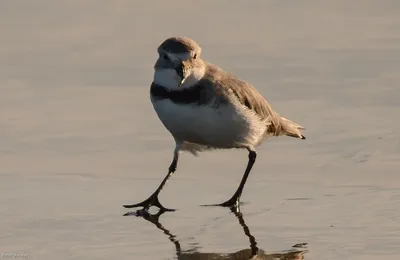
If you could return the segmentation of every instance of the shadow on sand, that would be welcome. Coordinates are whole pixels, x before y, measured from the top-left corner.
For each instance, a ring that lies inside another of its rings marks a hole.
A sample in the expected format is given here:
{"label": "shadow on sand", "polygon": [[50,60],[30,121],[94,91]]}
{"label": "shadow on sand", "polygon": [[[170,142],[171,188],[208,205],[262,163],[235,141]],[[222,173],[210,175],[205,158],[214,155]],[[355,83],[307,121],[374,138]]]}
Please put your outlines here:
{"label": "shadow on sand", "polygon": [[299,260],[304,259],[304,255],[308,252],[307,243],[302,243],[294,245],[290,249],[274,253],[267,253],[257,247],[257,243],[255,237],[251,233],[243,218],[243,214],[232,209],[231,212],[235,215],[243,229],[244,233],[248,238],[250,243],[250,247],[233,253],[202,253],[195,250],[182,250],[179,240],[167,229],[159,222],[159,217],[167,211],[161,210],[155,214],[151,214],[147,211],[139,210],[134,212],[129,212],[123,215],[126,216],[133,216],[140,217],[152,223],[165,234],[174,245],[176,250],[176,255],[178,260],[251,260]]}

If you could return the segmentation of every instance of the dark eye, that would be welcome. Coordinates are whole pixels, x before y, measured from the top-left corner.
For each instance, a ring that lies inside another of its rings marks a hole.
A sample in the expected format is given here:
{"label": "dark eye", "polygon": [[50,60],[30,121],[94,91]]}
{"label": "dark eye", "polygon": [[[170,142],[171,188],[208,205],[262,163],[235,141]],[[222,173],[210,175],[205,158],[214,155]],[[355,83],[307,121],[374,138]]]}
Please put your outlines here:
{"label": "dark eye", "polygon": [[162,55],[162,58],[168,61],[170,61],[169,56],[168,58],[168,54],[167,56],[164,52]]}
{"label": "dark eye", "polygon": [[196,59],[197,58],[197,54],[195,53],[193,57],[193,59]]}

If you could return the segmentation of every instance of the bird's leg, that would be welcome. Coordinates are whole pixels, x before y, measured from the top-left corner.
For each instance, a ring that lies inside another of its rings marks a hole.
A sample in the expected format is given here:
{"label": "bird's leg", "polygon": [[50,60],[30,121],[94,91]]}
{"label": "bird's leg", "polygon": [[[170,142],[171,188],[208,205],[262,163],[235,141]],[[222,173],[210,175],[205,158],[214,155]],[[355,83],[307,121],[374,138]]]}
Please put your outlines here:
{"label": "bird's leg", "polygon": [[240,184],[238,188],[234,194],[230,199],[223,203],[219,204],[216,205],[218,206],[229,207],[235,209],[235,211],[239,211],[239,201],[244,187],[247,179],[254,164],[256,160],[257,153],[255,151],[248,149],[249,151],[248,159],[248,163],[245,171]]}
{"label": "bird's leg", "polygon": [[164,211],[175,211],[172,209],[168,209],[163,206],[159,201],[158,196],[160,192],[166,183],[169,178],[173,175],[176,170],[178,161],[179,155],[178,151],[175,151],[173,160],[170,166],[169,167],[168,173],[154,193],[147,199],[140,203],[129,205],[122,205],[126,208],[144,207],[143,208],[143,210],[148,210],[151,206],[155,206]]}

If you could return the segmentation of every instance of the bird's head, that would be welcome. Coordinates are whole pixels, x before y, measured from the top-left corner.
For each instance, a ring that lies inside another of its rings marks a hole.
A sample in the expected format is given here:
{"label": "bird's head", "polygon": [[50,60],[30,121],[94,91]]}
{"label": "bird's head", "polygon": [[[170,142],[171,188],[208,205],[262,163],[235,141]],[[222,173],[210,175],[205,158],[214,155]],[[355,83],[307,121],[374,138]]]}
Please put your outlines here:
{"label": "bird's head", "polygon": [[172,37],[165,40],[157,49],[159,56],[154,66],[155,71],[154,76],[154,82],[171,89],[176,89],[189,87],[193,85],[203,77],[205,72],[205,64],[201,57],[201,48],[196,42],[191,39],[183,37]]}

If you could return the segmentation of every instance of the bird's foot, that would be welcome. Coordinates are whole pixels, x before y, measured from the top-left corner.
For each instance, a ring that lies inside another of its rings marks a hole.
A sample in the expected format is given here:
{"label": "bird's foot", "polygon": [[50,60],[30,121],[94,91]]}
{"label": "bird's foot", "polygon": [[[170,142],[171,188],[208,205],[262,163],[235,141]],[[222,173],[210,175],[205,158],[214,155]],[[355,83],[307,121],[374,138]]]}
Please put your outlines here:
{"label": "bird's foot", "polygon": [[158,195],[157,193],[154,193],[147,199],[142,202],[135,204],[127,205],[123,205],[123,207],[128,208],[130,208],[143,207],[142,211],[148,211],[149,208],[153,206],[157,207],[161,210],[160,211],[166,212],[167,211],[175,211],[174,209],[170,209],[166,208],[159,202]]}
{"label": "bird's foot", "polygon": [[160,209],[155,213],[151,213],[146,209],[142,208],[135,211],[131,211],[124,214],[122,215],[125,216],[130,216],[141,217],[152,222],[158,222],[159,217],[166,212],[170,211],[174,211],[166,208]]}
{"label": "bird's foot", "polygon": [[240,197],[233,196],[232,198],[224,202],[219,204],[203,205],[201,206],[215,206],[226,207],[230,209],[235,212],[239,213],[240,211],[240,206],[241,202],[240,201]]}
{"label": "bird's foot", "polygon": [[240,206],[241,202],[240,201],[240,197],[233,196],[232,198],[218,205],[218,206],[227,207],[231,209],[233,211],[239,213],[240,211]]}

